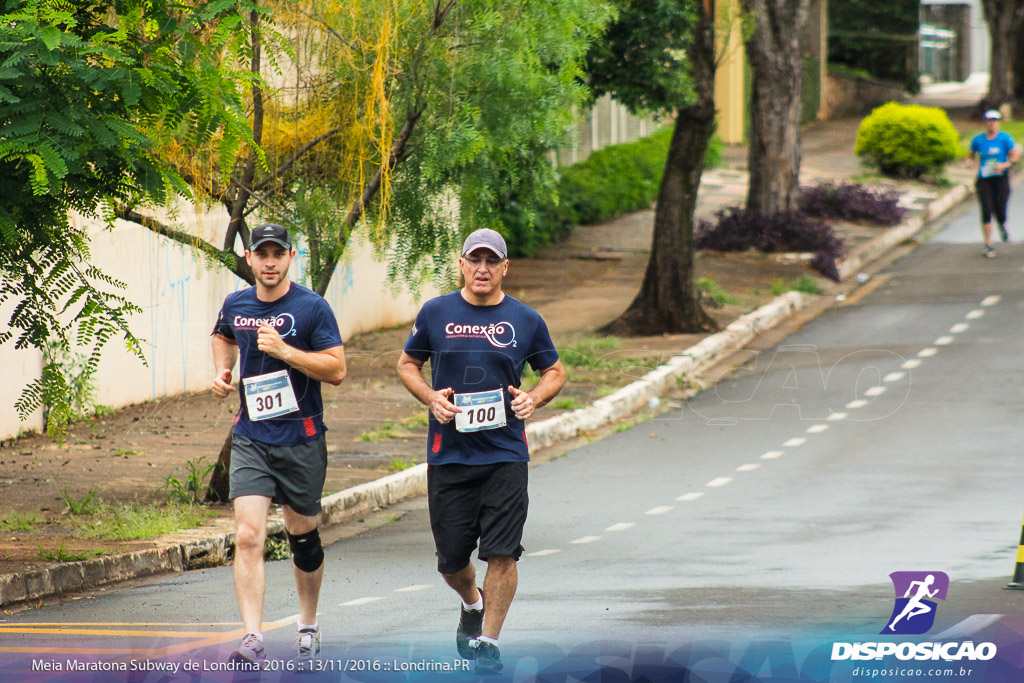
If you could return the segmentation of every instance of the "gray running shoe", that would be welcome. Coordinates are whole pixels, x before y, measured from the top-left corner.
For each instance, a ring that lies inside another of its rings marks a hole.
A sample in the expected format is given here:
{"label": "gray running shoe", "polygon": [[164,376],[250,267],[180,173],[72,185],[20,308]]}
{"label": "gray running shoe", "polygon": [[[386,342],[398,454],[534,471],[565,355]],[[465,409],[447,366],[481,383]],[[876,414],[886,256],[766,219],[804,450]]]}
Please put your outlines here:
{"label": "gray running shoe", "polygon": [[319,628],[303,628],[299,630],[296,635],[296,662],[303,668],[307,667],[311,661],[319,655],[321,649],[320,642],[321,640]]}
{"label": "gray running shoe", "polygon": [[1004,243],[1009,241],[1009,236],[1005,226],[1000,224],[998,227],[1001,239]]}
{"label": "gray running shoe", "polygon": [[996,256],[995,250],[990,246],[986,246],[982,254],[985,258],[992,258]]}
{"label": "gray running shoe", "polygon": [[497,646],[491,643],[478,640],[474,640],[471,644],[475,651],[475,661],[474,674],[497,674],[501,672],[503,667],[500,657],[500,652]]}
{"label": "gray running shoe", "polygon": [[255,633],[249,633],[244,636],[238,649],[229,657],[229,661],[234,662],[245,662],[253,664],[263,669],[267,661],[264,644]]}
{"label": "gray running shoe", "polygon": [[[456,640],[457,650],[462,657],[468,659],[475,659],[476,651],[470,647],[470,641],[479,637],[482,633],[485,609],[475,610],[468,610],[460,603],[460,621],[457,629]],[[478,589],[482,600],[483,600],[483,589]]]}

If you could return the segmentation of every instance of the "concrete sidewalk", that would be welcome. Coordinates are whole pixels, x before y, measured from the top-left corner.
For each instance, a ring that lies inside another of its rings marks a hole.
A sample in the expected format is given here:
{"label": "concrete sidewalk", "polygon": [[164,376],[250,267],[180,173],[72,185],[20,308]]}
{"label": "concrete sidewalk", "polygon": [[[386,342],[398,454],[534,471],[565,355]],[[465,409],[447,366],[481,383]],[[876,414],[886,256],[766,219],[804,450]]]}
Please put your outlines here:
{"label": "concrete sidewalk", "polygon": [[[621,418],[647,406],[649,401],[674,385],[677,377],[697,378],[724,355],[749,343],[756,336],[806,306],[808,297],[792,291],[734,321],[721,332],[707,336],[635,382],[578,410],[528,424],[527,433],[532,449],[542,448]],[[158,548],[85,561],[65,563],[27,573],[0,575],[0,606],[83,590],[127,579],[224,563],[231,557],[233,542],[230,519],[222,519],[215,525],[166,537]],[[620,283],[605,300],[593,300],[586,285],[565,288],[558,299],[540,302],[535,306],[548,322],[560,320],[559,311],[569,307],[597,327],[623,309],[636,292],[650,246],[653,212],[645,211],[602,224],[578,228],[567,242],[545,250],[536,259],[537,268],[543,271],[545,262],[575,258],[616,261],[605,277]],[[918,186],[901,186],[902,203],[911,211],[903,224],[887,230],[858,231],[849,225],[836,228],[852,247],[840,267],[844,280],[853,280],[863,268],[921,230],[928,223],[967,197],[973,172],[964,168],[949,168],[950,186],[940,189]],[[864,171],[852,151],[860,119],[847,119],[814,124],[803,131],[803,184],[849,181]],[[363,516],[371,511],[425,493],[425,463],[323,498],[323,524],[342,524]],[[743,204],[746,191],[746,149],[737,147],[726,150],[726,168],[707,171],[702,178],[698,216],[708,218],[724,207]],[[271,533],[284,531],[280,518],[271,524]]]}

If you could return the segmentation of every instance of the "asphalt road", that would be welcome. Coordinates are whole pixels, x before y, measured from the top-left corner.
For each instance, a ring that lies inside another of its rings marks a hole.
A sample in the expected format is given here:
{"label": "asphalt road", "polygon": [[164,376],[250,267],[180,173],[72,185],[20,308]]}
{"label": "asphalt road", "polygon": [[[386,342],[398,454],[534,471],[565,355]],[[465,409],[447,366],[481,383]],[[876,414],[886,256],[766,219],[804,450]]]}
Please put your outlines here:
{"label": "asphalt road", "polygon": [[[943,573],[949,577],[948,595],[937,603],[931,629],[902,639],[995,642],[1001,653],[989,662],[956,661],[930,680],[1023,680],[1024,592],[1001,590],[1014,571],[1022,514],[1024,329],[1024,243],[1000,246],[997,259],[982,259],[976,207],[970,201],[940,224],[929,241],[874,276],[859,290],[705,392],[665,406],[654,418],[531,469],[531,506],[519,590],[500,642],[510,679],[529,680],[684,680],[744,680],[743,671],[768,680],[859,680],[856,662],[830,660],[834,642],[880,641],[894,604],[893,571]],[[457,600],[436,574],[424,501],[414,501],[383,513],[378,529],[330,545],[320,615],[329,680],[467,680],[469,675],[436,670],[453,664]],[[230,567],[176,576],[21,613],[0,619],[0,673],[66,680],[68,664],[103,660],[134,664],[104,680],[171,680],[151,668],[191,662],[199,671],[178,678],[231,678],[214,670],[240,638]],[[261,680],[289,679],[284,660],[290,651],[295,611],[290,561],[268,564],[267,643],[280,671],[265,672]],[[873,680],[920,680],[933,662],[907,664],[892,658],[867,662],[872,667],[892,666],[892,675]],[[1010,214],[1024,219],[1024,191],[1017,189]],[[66,667],[54,675],[39,670],[47,660]]]}

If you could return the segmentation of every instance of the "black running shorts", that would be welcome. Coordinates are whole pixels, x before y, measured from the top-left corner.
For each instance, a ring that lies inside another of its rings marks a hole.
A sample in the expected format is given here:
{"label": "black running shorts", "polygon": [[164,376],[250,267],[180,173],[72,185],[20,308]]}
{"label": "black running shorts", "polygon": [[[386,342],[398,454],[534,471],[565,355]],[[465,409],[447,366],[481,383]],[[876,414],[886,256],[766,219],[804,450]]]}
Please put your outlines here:
{"label": "black running shorts", "polygon": [[287,505],[300,515],[311,516],[319,514],[321,508],[320,501],[326,476],[327,460],[325,437],[294,446],[277,446],[251,440],[233,433],[230,476],[230,499],[251,494],[270,497],[275,504]]}
{"label": "black running shorts", "polygon": [[438,559],[438,571],[444,574],[456,573],[468,565],[479,540],[478,559],[486,561],[489,557],[508,556],[518,560],[523,552],[521,542],[528,509],[528,462],[505,462],[487,465],[446,464],[429,466],[427,476],[430,520]]}

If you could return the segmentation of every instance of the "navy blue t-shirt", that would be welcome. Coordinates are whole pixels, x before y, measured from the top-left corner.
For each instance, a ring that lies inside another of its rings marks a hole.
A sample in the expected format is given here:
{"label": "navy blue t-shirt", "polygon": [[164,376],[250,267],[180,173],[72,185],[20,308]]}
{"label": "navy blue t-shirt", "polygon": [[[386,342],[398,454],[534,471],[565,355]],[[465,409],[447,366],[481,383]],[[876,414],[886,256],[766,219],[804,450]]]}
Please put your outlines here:
{"label": "navy blue t-shirt", "polygon": [[343,345],[336,318],[329,305],[322,297],[306,287],[291,281],[289,290],[284,296],[274,302],[263,302],[257,298],[255,286],[232,293],[226,297],[213,332],[235,341],[239,348],[240,376],[242,380],[282,370],[286,370],[298,405],[298,411],[257,421],[250,420],[243,381],[239,383],[241,408],[235,421],[234,432],[248,439],[274,445],[291,446],[310,441],[325,433],[320,382],[257,348],[257,331],[263,323],[277,330],[286,344],[303,351],[317,352]]}
{"label": "navy blue t-shirt", "polygon": [[469,303],[458,291],[429,300],[420,310],[404,350],[410,357],[423,362],[430,361],[433,389],[451,387],[456,394],[502,389],[507,426],[473,432],[457,432],[455,420],[443,425],[430,415],[428,443],[428,462],[433,465],[458,463],[477,465],[530,460],[524,423],[512,412],[510,386],[519,387],[526,362],[536,371],[547,369],[558,361],[558,354],[553,345],[546,324],[536,311],[507,294],[497,306],[479,306]]}

